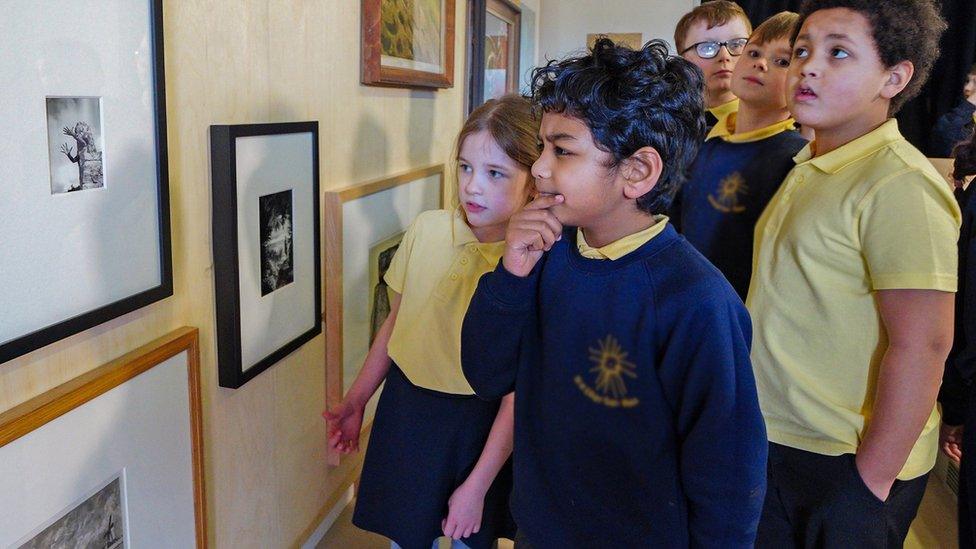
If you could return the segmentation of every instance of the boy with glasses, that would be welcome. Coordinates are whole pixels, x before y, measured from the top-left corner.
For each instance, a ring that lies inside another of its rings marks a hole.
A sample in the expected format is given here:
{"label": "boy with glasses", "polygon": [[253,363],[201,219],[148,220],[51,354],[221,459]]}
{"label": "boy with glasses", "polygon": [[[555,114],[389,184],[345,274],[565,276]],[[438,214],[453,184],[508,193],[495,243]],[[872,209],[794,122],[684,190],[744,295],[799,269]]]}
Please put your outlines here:
{"label": "boy with glasses", "polygon": [[738,110],[738,101],[732,91],[732,72],[752,32],[752,26],[747,16],[740,6],[727,0],[716,0],[697,7],[682,17],[677,24],[674,37],[676,49],[681,56],[701,69],[705,78],[705,100],[707,125],[711,127],[730,113]]}
{"label": "boy with glasses", "polygon": [[787,174],[794,166],[793,158],[806,144],[806,140],[797,132],[787,106],[786,90],[787,76],[792,56],[790,41],[799,15],[792,12],[781,12],[764,22],[755,29],[734,72],[732,89],[741,101],[739,111],[728,115],[712,129],[691,168],[689,180],[680,188],[672,205],[671,220],[689,242],[723,273],[743,300],[747,293],[752,270],[753,230],[757,220]]}

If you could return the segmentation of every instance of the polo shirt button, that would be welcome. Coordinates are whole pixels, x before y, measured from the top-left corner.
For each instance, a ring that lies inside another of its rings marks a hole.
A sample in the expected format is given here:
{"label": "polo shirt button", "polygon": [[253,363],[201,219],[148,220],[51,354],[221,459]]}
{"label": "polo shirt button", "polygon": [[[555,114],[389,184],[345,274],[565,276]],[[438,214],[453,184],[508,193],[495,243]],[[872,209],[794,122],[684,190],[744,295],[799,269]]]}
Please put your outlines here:
{"label": "polo shirt button", "polygon": [[466,257],[462,257],[460,260],[460,262],[462,265],[466,265],[468,263],[468,259]]}
{"label": "polo shirt button", "polygon": [[458,279],[458,275],[457,273],[453,273],[449,276],[452,281],[456,281]]}
{"label": "polo shirt button", "polygon": [[476,246],[472,244],[470,245],[468,245],[467,250],[472,253],[476,251]]}

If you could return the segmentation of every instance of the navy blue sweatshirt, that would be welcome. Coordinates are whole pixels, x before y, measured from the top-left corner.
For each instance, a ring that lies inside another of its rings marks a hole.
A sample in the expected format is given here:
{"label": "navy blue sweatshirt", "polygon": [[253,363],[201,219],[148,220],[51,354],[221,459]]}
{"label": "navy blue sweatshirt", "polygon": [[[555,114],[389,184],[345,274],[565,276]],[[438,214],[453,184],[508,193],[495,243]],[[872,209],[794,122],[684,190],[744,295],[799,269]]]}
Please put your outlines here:
{"label": "navy blue sweatshirt", "polygon": [[974,196],[976,185],[970,184],[965,191],[955,191],[962,211],[962,221],[958,246],[958,285],[955,297],[955,325],[953,346],[947,358],[945,372],[939,398],[942,404],[943,422],[949,425],[962,425],[966,419],[969,396],[976,371],[976,204]]}
{"label": "navy blue sweatshirt", "polygon": [[671,218],[682,234],[725,275],[741,298],[745,301],[751,277],[754,227],[765,207],[795,164],[792,158],[808,143],[797,131],[788,130],[757,141],[738,143],[728,142],[718,137],[710,138],[702,145],[690,171],[689,179],[682,185],[670,211]]}
{"label": "navy blue sweatshirt", "polygon": [[946,158],[951,156],[952,151],[956,144],[969,138],[974,130],[974,123],[973,116],[976,111],[976,106],[965,99],[953,109],[940,117],[933,128],[931,139],[931,157]]}
{"label": "navy blue sweatshirt", "polygon": [[462,329],[462,368],[477,395],[490,400],[515,390],[515,425],[513,515],[523,535],[536,548],[615,547],[752,547],[765,492],[767,440],[749,357],[751,323],[745,307],[719,272],[670,226],[636,250],[614,261],[582,258],[576,246],[576,230],[571,227],[526,278],[510,275],[500,261],[496,270],[483,276],[471,302]]}

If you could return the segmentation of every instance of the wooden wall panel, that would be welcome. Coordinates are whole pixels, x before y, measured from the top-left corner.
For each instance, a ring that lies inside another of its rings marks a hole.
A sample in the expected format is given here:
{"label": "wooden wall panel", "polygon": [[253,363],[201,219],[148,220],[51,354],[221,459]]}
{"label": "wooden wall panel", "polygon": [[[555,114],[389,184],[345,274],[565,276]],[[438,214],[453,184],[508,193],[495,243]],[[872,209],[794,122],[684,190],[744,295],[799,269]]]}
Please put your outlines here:
{"label": "wooden wall panel", "polygon": [[[323,191],[450,160],[455,136],[462,122],[463,63],[455,63],[455,88],[434,92],[362,87],[359,83],[359,2],[352,0],[170,0],[163,2],[175,296],[0,366],[0,413],[186,324],[200,327],[200,341],[209,534],[212,547],[289,547],[310,531],[360,467],[358,460],[346,460],[336,469],[325,464],[325,426],[320,416],[324,401],[324,335],[317,338],[241,388],[234,390],[218,388],[214,347],[214,299],[211,248],[208,128],[210,124],[318,120],[320,124],[321,187]],[[464,26],[459,24],[455,45],[458,56],[464,53]],[[465,22],[464,2],[458,1],[456,21]]]}

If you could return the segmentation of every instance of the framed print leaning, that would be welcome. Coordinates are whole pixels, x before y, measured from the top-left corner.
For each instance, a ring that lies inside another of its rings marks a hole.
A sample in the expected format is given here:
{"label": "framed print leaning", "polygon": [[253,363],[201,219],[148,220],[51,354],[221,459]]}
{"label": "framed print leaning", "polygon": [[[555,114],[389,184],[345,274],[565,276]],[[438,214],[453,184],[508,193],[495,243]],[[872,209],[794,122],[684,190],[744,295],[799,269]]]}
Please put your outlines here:
{"label": "framed print leaning", "polygon": [[0,116],[8,139],[0,152],[0,281],[0,364],[9,360],[172,295],[172,274],[166,137],[161,0],[93,0],[82,7],[64,2],[9,1],[3,7],[12,16],[0,18],[0,73],[6,76],[0,94]]}
{"label": "framed print leaning", "polygon": [[297,122],[288,123],[211,126],[212,212],[219,384],[223,387],[237,388],[321,333],[321,277],[320,252],[318,122]]}
{"label": "framed print leaning", "polygon": [[[359,184],[324,193],[325,229],[325,260],[326,396],[327,406],[332,406],[341,400],[361,368],[376,329],[385,319],[389,311],[387,287],[382,277],[398,246],[405,230],[421,212],[441,208],[444,185],[444,164],[439,164],[376,181]],[[371,417],[370,407],[362,425],[368,427]]]}
{"label": "framed print leaning", "polygon": [[455,13],[455,0],[362,0],[361,79],[363,84],[379,86],[429,88],[449,88],[453,86],[454,71]]}
{"label": "framed print leaning", "polygon": [[196,328],[182,327],[123,356],[22,403],[0,415],[0,547],[22,549],[60,548],[207,547],[203,433],[200,387],[199,335]]}

